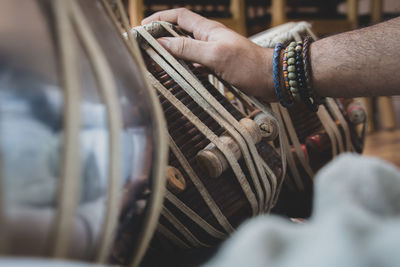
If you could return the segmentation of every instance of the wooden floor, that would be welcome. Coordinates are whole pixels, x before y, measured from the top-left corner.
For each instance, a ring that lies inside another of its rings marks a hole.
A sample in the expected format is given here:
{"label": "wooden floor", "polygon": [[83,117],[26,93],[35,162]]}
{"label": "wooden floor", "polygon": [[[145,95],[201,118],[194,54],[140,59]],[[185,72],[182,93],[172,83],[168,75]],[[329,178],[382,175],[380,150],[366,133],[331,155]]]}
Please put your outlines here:
{"label": "wooden floor", "polygon": [[371,133],[367,136],[364,150],[363,155],[367,155],[374,156],[384,159],[391,162],[400,167],[400,129],[396,129],[394,130],[388,130],[375,132]]}

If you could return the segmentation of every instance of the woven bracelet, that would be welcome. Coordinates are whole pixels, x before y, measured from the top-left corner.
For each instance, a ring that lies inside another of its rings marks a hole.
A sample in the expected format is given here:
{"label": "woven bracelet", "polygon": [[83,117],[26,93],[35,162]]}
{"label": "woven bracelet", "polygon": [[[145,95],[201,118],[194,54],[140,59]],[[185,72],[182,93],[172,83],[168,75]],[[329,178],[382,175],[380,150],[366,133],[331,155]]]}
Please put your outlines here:
{"label": "woven bracelet", "polygon": [[309,109],[315,112],[317,111],[320,103],[322,102],[323,98],[322,98],[316,94],[312,87],[311,70],[312,72],[309,57],[309,48],[312,41],[312,38],[309,36],[307,36],[304,41],[302,54],[303,62],[304,75],[306,92],[306,96],[307,100],[304,100]]}
{"label": "woven bracelet", "polygon": [[304,66],[302,54],[303,48],[303,44],[302,42],[298,42],[295,49],[296,56],[296,60],[295,65],[297,77],[297,84],[299,93],[301,98],[308,108],[309,108],[315,112],[314,107],[312,99],[310,99],[310,95],[305,83],[305,79]]}
{"label": "woven bracelet", "polygon": [[281,90],[280,69],[280,63],[279,65],[281,50],[282,52],[283,44],[279,43],[275,46],[274,50],[273,61],[273,75],[274,87],[275,93],[281,105],[287,108],[291,106],[292,103],[290,103],[286,102],[284,98]]}

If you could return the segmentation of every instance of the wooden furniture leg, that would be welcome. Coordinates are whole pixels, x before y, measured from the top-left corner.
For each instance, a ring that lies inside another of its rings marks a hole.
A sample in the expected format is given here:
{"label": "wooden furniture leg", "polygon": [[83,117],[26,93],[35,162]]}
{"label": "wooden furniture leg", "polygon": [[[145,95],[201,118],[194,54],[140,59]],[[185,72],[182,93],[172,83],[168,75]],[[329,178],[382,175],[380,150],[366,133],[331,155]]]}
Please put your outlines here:
{"label": "wooden furniture leg", "polygon": [[244,0],[231,0],[230,7],[232,15],[232,18],[235,23],[236,24],[234,29],[239,33],[243,35],[244,36],[246,36],[247,31],[246,31],[245,4]]}
{"label": "wooden furniture leg", "polygon": [[284,23],[287,21],[286,12],[286,0],[272,0],[271,7],[271,14],[272,18],[271,25],[273,27]]}
{"label": "wooden furniture leg", "polygon": [[374,120],[373,111],[372,98],[368,98],[364,97],[360,99],[361,101],[364,105],[366,109],[367,113],[367,131],[368,133],[373,132],[376,128],[376,126]]}
{"label": "wooden furniture leg", "polygon": [[383,129],[394,129],[396,126],[396,121],[394,108],[393,104],[392,99],[391,97],[378,97],[377,102],[378,109],[381,127]]}
{"label": "wooden furniture leg", "polygon": [[131,27],[139,26],[144,18],[144,14],[145,8],[143,1],[144,0],[129,0],[129,7],[130,21]]}
{"label": "wooden furniture leg", "polygon": [[349,21],[351,29],[352,27],[353,29],[358,27],[358,0],[347,0],[347,20]]}
{"label": "wooden furniture leg", "polygon": [[371,0],[371,11],[370,9],[371,15],[371,19],[372,23],[377,23],[381,21],[382,21],[383,17],[382,2],[382,0]]}
{"label": "wooden furniture leg", "polygon": [[[392,100],[390,97],[379,97],[377,100],[378,111],[382,129],[392,129],[396,127],[396,122],[395,113]],[[379,22],[383,20],[382,0],[371,0],[371,22],[374,24]]]}

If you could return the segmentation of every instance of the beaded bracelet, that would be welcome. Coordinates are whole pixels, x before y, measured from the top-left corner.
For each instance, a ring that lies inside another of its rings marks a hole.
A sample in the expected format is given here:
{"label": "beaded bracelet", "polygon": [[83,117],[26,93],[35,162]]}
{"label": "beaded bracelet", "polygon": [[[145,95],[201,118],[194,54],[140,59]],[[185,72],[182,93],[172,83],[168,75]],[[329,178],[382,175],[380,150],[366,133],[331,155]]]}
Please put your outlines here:
{"label": "beaded bracelet", "polygon": [[304,92],[304,84],[302,63],[301,56],[302,58],[301,54],[303,47],[303,46],[302,42],[297,42],[295,49],[295,68],[297,77],[297,81],[295,84],[297,91],[300,95],[301,96]]}
{"label": "beaded bracelet", "polygon": [[273,75],[274,87],[275,93],[281,105],[287,108],[291,106],[292,103],[286,101],[283,96],[281,89],[280,71],[279,64],[280,57],[281,51],[283,48],[283,43],[279,43],[275,46],[274,50],[273,61]]}
{"label": "beaded bracelet", "polygon": [[296,44],[295,42],[291,42],[285,51],[286,55],[286,58],[284,55],[283,69],[285,80],[285,85],[288,92],[291,96],[291,97],[297,101],[299,100],[298,93],[297,81],[298,75],[296,71],[295,65],[296,61],[295,56],[296,56],[295,51]]}
{"label": "beaded bracelet", "polygon": [[295,49],[296,56],[295,59],[296,59],[295,66],[297,75],[298,89],[300,96],[303,101],[308,107],[312,107],[312,102],[310,101],[309,92],[308,92],[306,87],[304,75],[303,58],[302,59],[303,44],[302,42],[298,42]]}
{"label": "beaded bracelet", "polygon": [[303,47],[303,42],[291,42],[286,48],[283,53],[282,71],[283,73],[283,81],[286,94],[283,94],[279,71],[279,60],[283,45],[280,43],[275,46],[273,61],[274,86],[275,92],[281,105],[287,108],[291,106],[295,100],[300,103],[301,99],[309,109],[315,112],[318,110],[318,107],[321,102],[321,98],[312,90],[311,81],[311,68],[309,62],[309,46],[311,42],[311,38],[309,36],[305,41]]}
{"label": "beaded bracelet", "polygon": [[309,36],[307,36],[304,41],[303,49],[302,53],[302,57],[304,73],[305,88],[307,89],[306,95],[306,99],[303,99],[310,110],[314,111],[315,112],[318,110],[319,104],[323,102],[323,98],[322,98],[316,94],[312,87],[311,71],[311,67],[309,59],[309,47],[313,39]]}
{"label": "beaded bracelet", "polygon": [[290,90],[290,86],[289,83],[290,81],[288,77],[289,76],[288,67],[289,67],[288,62],[288,51],[287,47],[284,51],[283,56],[282,68],[283,76],[284,88],[286,89],[285,94],[287,98],[288,101],[286,102],[290,103],[291,106],[294,102],[293,96]]}

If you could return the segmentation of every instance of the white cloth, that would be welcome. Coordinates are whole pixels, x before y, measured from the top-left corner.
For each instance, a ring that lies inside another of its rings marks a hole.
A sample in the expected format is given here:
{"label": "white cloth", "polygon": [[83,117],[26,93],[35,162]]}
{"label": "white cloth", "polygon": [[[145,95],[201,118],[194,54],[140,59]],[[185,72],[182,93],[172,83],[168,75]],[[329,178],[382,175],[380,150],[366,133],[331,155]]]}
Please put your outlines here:
{"label": "white cloth", "polygon": [[395,166],[378,159],[346,154],[339,157],[319,172],[316,178],[314,207],[312,217],[306,222],[302,224],[293,223],[286,219],[275,216],[268,215],[249,220],[229,239],[225,243],[215,257],[204,266],[208,267],[248,266],[255,267],[297,267],[301,266],[314,267],[342,267],[346,266],[359,267],[378,266],[383,267],[400,266],[400,171]]}

